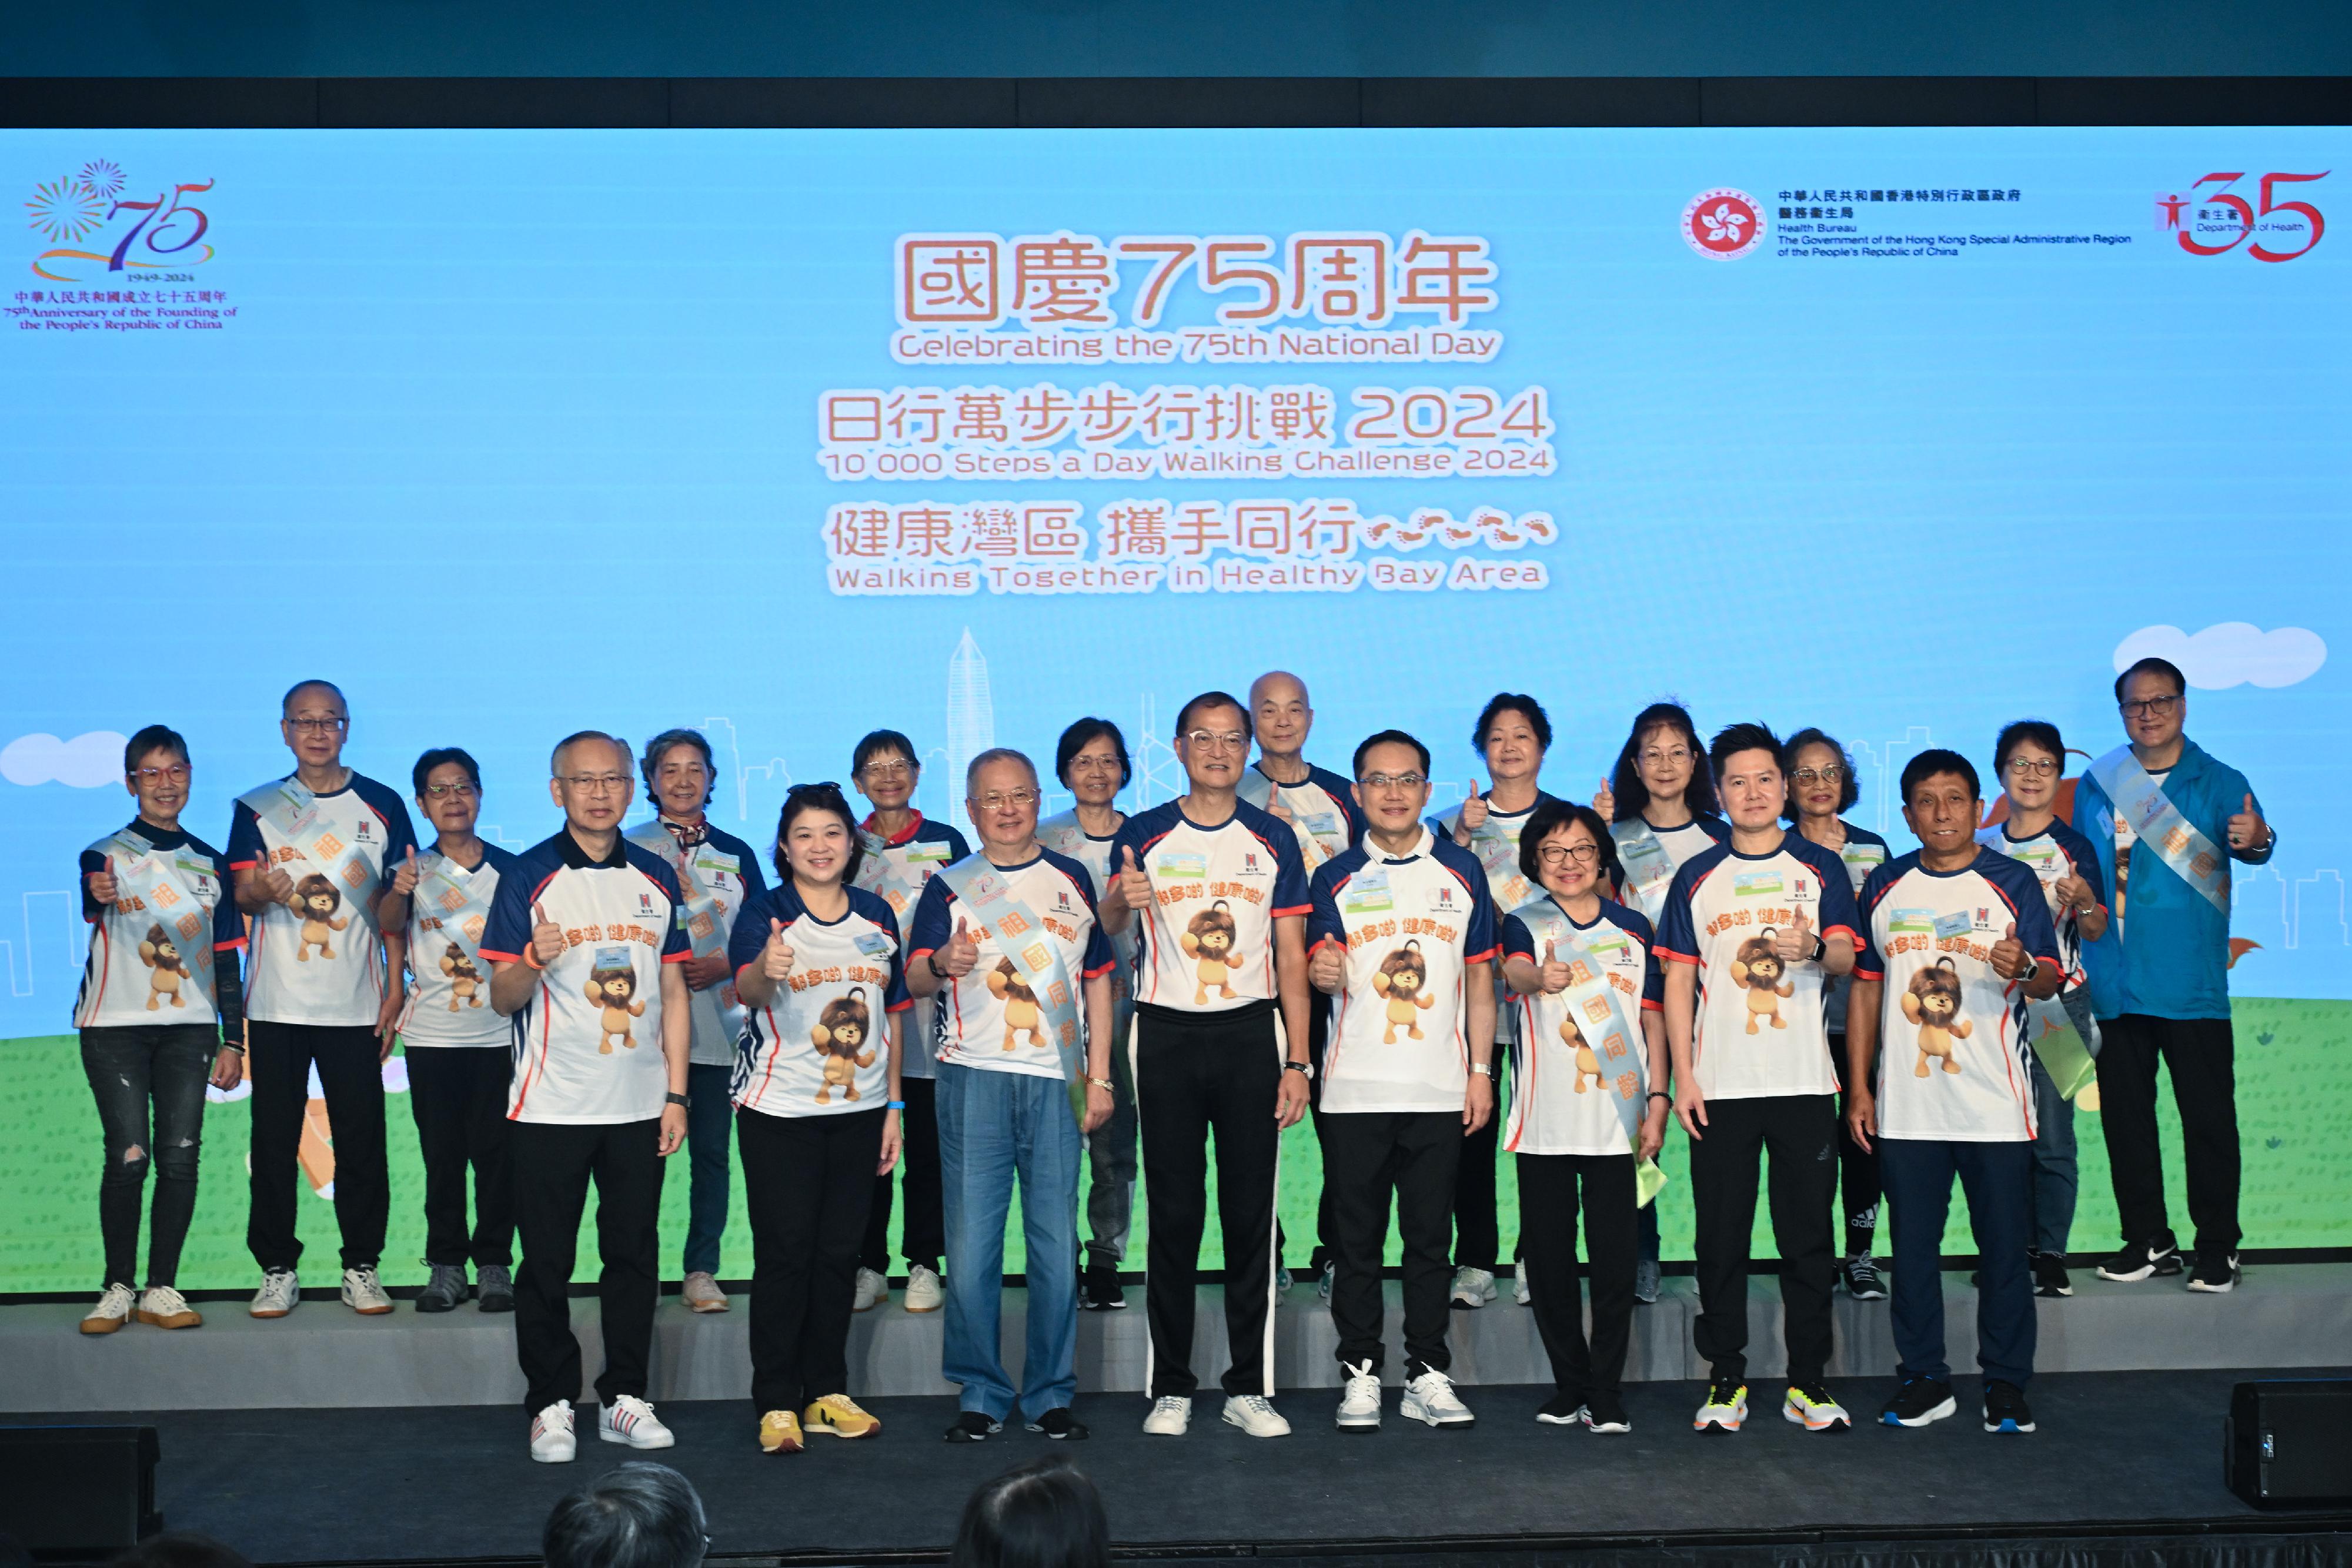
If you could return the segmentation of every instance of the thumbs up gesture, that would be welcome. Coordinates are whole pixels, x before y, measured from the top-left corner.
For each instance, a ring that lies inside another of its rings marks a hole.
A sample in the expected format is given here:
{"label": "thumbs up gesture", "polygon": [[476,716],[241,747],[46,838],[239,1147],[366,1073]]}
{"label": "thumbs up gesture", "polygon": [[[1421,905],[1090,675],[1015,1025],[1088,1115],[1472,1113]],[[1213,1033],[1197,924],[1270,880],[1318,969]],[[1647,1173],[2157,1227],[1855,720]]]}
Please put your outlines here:
{"label": "thumbs up gesture", "polygon": [[2060,908],[2079,915],[2089,914],[2095,904],[2088,880],[2079,875],[2070,873],[2055,879],[2051,891]]}
{"label": "thumbs up gesture", "polygon": [[2257,809],[2251,793],[2245,793],[2243,798],[2242,810],[2228,820],[2227,835],[2230,847],[2234,850],[2266,848],[2270,841],[2270,831],[2266,822]]}
{"label": "thumbs up gesture", "polygon": [[418,881],[418,862],[415,846],[411,845],[402,864],[395,872],[391,883],[391,892],[404,897],[413,895]]}
{"label": "thumbs up gesture", "polygon": [[1347,977],[1347,956],[1341,945],[1335,941],[1325,941],[1317,946],[1309,960],[1309,981],[1318,989],[1329,995],[1337,995],[1344,988]]}
{"label": "thumbs up gesture", "polygon": [[2017,925],[2012,922],[2008,925],[2001,939],[1994,944],[1990,952],[1989,960],[1996,974],[2007,980],[2014,980],[2030,972],[2034,964],[2017,937]]}
{"label": "thumbs up gesture", "polygon": [[1592,797],[1591,806],[1594,812],[1602,818],[1604,822],[1613,824],[1614,817],[1614,795],[1610,780],[1605,777],[1601,779],[1600,788]]}
{"label": "thumbs up gesture", "polygon": [[105,858],[103,871],[89,874],[88,882],[89,895],[96,904],[110,905],[115,903],[121,894],[115,876],[112,859],[110,855]]}
{"label": "thumbs up gesture", "polygon": [[1784,963],[1797,963],[1812,958],[1816,943],[1816,936],[1808,916],[1801,910],[1791,925],[1775,930],[1773,941],[1776,951]]}
{"label": "thumbs up gesture", "polygon": [[281,905],[291,906],[294,899],[294,883],[289,874],[279,867],[272,852],[266,845],[260,850],[261,861],[256,876],[270,902]]}
{"label": "thumbs up gesture", "polygon": [[1133,848],[1129,846],[1122,850],[1123,860],[1117,873],[1116,885],[1125,903],[1132,909],[1140,911],[1150,904],[1152,897],[1149,875],[1138,863]]}
{"label": "thumbs up gesture", "polygon": [[940,967],[954,977],[961,977],[970,974],[976,965],[978,957],[977,943],[970,934],[967,920],[960,916],[953,933],[936,955]]}
{"label": "thumbs up gesture", "polygon": [[1470,791],[1461,806],[1457,819],[1456,841],[1466,845],[1469,835],[1475,834],[1486,822],[1489,814],[1489,805],[1479,792],[1475,776],[1470,781]]}
{"label": "thumbs up gesture", "polygon": [[1546,994],[1557,994],[1566,989],[1570,982],[1570,967],[1557,958],[1556,941],[1547,939],[1538,976],[1542,988]]}
{"label": "thumbs up gesture", "polygon": [[533,954],[541,968],[555,962],[567,950],[564,930],[547,917],[542,906],[535,904],[533,907],[534,925],[532,934]]}
{"label": "thumbs up gesture", "polygon": [[1287,805],[1282,789],[1277,787],[1269,795],[1267,810],[1272,816],[1286,824],[1295,824],[1296,817]]}
{"label": "thumbs up gesture", "polygon": [[772,916],[770,921],[771,932],[761,956],[761,974],[769,980],[782,982],[787,978],[794,964],[796,956],[794,950],[785,939],[784,929],[781,921]]}

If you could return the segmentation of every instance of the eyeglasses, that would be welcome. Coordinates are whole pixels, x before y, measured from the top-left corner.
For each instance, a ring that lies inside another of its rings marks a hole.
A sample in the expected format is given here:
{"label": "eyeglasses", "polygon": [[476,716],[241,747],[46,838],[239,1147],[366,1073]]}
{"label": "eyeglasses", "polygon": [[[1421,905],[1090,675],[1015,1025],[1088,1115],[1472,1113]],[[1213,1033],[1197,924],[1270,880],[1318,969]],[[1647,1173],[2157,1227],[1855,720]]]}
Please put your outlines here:
{"label": "eyeglasses", "polygon": [[347,727],[348,719],[345,716],[326,718],[311,717],[289,717],[281,721],[296,731],[307,734],[322,735],[339,732]]}
{"label": "eyeglasses", "polygon": [[1598,846],[1589,842],[1567,846],[1547,845],[1538,849],[1541,864],[1554,868],[1562,867],[1572,862],[1580,865],[1591,865],[1597,862],[1599,852]]}
{"label": "eyeglasses", "polygon": [[2057,760],[2048,758],[2032,759],[2021,757],[2012,757],[2007,765],[2007,771],[2021,777],[2049,778],[2060,772],[2061,765]]}
{"label": "eyeglasses", "polygon": [[1040,797],[1034,790],[1022,789],[1010,792],[993,791],[975,799],[973,802],[984,810],[992,811],[1008,808],[1025,809],[1036,804]]}
{"label": "eyeglasses", "polygon": [[1834,784],[1842,783],[1845,777],[1845,769],[1842,767],[1833,765],[1818,768],[1801,768],[1795,770],[1791,776],[1793,781],[1801,785],[1808,785],[1817,782]]}
{"label": "eyeglasses", "polygon": [[190,777],[191,770],[187,764],[180,763],[159,768],[142,767],[132,770],[131,776],[142,783],[151,786],[168,780],[174,783],[184,783]]}
{"label": "eyeglasses", "polygon": [[471,783],[452,784],[427,784],[422,792],[430,800],[439,801],[454,797],[459,799],[477,799],[479,794],[478,789]]}
{"label": "eyeglasses", "polygon": [[1686,765],[1693,759],[1693,753],[1683,746],[1667,749],[1649,748],[1640,753],[1640,760],[1648,766],[1658,767]]}
{"label": "eyeglasses", "polygon": [[1121,765],[1118,757],[1092,756],[1081,753],[1072,758],[1068,767],[1074,771],[1081,770],[1093,771],[1116,771]]}
{"label": "eyeglasses", "polygon": [[2164,718],[2169,716],[2182,699],[2176,694],[2145,699],[2125,700],[2118,704],[2119,710],[2126,718],[2138,719],[2147,717]]}
{"label": "eyeglasses", "polygon": [[612,792],[627,789],[632,782],[628,774],[612,774],[558,776],[562,782],[583,793],[594,794]]}
{"label": "eyeglasses", "polygon": [[903,759],[886,762],[870,762],[859,770],[859,776],[877,782],[894,780],[910,777],[913,766]]}
{"label": "eyeglasses", "polygon": [[1248,736],[1244,731],[1234,730],[1213,732],[1202,729],[1196,729],[1186,734],[1184,737],[1192,748],[1203,750],[1233,750],[1244,748],[1247,745]]}
{"label": "eyeglasses", "polygon": [[1425,776],[1415,771],[1399,774],[1374,773],[1363,776],[1358,782],[1367,789],[1382,790],[1393,788],[1408,790],[1417,789],[1428,782]]}

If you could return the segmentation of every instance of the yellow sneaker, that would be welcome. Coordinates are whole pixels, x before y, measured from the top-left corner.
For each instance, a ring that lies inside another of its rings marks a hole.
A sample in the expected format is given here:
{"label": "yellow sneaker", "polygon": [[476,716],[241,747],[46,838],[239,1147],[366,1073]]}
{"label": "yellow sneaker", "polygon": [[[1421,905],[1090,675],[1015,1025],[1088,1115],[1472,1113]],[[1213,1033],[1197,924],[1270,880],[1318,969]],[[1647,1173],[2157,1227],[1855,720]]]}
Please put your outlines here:
{"label": "yellow sneaker", "polygon": [[802,1420],[808,1435],[824,1434],[852,1439],[877,1435],[881,1428],[880,1420],[864,1410],[845,1394],[835,1394],[824,1396],[812,1403],[803,1414]]}
{"label": "yellow sneaker", "polygon": [[803,1437],[799,1419],[790,1410],[771,1410],[761,1418],[759,1439],[761,1449],[767,1453],[798,1453],[803,1448]]}

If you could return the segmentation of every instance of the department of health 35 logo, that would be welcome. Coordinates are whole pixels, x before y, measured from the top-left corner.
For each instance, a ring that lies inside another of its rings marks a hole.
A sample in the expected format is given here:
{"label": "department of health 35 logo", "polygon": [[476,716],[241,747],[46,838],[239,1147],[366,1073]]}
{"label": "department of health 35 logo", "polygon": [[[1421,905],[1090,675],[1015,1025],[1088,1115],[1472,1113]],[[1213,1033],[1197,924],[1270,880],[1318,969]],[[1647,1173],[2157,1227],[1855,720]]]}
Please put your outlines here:
{"label": "department of health 35 logo", "polygon": [[1698,193],[1685,209],[1681,222],[1683,237],[1700,255],[1714,259],[1735,259],[1750,252],[1761,239],[1764,228],[1760,204],[1748,193],[1734,188],[1715,188]]}

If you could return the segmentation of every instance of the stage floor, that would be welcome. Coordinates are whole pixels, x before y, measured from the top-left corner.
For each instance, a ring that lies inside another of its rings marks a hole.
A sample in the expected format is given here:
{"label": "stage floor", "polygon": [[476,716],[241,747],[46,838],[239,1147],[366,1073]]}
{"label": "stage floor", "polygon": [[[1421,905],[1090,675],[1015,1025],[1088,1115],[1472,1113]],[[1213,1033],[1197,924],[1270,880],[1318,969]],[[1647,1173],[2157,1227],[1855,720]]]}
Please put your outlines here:
{"label": "stage floor", "polygon": [[[1945,1540],[1973,1528],[2067,1534],[2109,1521],[2141,1532],[2192,1521],[2253,1529],[2263,1520],[2222,1488],[2220,1428],[2232,1383],[2266,1373],[2210,1371],[2048,1375],[2030,1390],[2042,1430],[2024,1437],[1985,1435],[1964,1397],[1961,1416],[1917,1432],[1874,1427],[1816,1436],[1779,1418],[1777,1382],[1752,1385],[1759,1411],[1740,1435],[1699,1437],[1688,1425],[1701,1385],[1655,1382],[1627,1388],[1634,1432],[1612,1437],[1534,1422],[1548,1388],[1515,1385],[1466,1390],[1480,1424],[1469,1432],[1436,1432],[1391,1415],[1376,1437],[1341,1437],[1331,1424],[1331,1391],[1291,1391],[1278,1400],[1296,1428],[1289,1439],[1257,1441],[1219,1423],[1215,1396],[1202,1398],[1187,1438],[1144,1437],[1139,1395],[1082,1395],[1076,1408],[1095,1437],[1059,1448],[1102,1487],[1116,1542],[1151,1552],[1216,1543],[1275,1558],[1314,1545],[1318,1554],[1378,1552],[1407,1540],[1427,1551],[1567,1548],[1581,1538],[1639,1538],[1666,1547],[1810,1530]],[[534,1558],[540,1527],[555,1498],[634,1453],[589,1439],[572,1466],[539,1466],[527,1458],[527,1418],[517,1409],[477,1407],[165,1412],[84,1417],[160,1428],[159,1503],[170,1527],[202,1530],[268,1563]],[[661,1407],[679,1445],[652,1456],[691,1477],[706,1500],[714,1555],[784,1554],[853,1563],[947,1547],[965,1497],[977,1483],[1050,1448],[1043,1437],[1016,1429],[977,1447],[943,1443],[953,1399],[905,1397],[872,1401],[887,1429],[874,1441],[816,1443],[797,1458],[761,1455],[748,1402],[678,1402]],[[1835,1379],[1832,1389],[1866,1421],[1890,1390],[1885,1379]]]}

